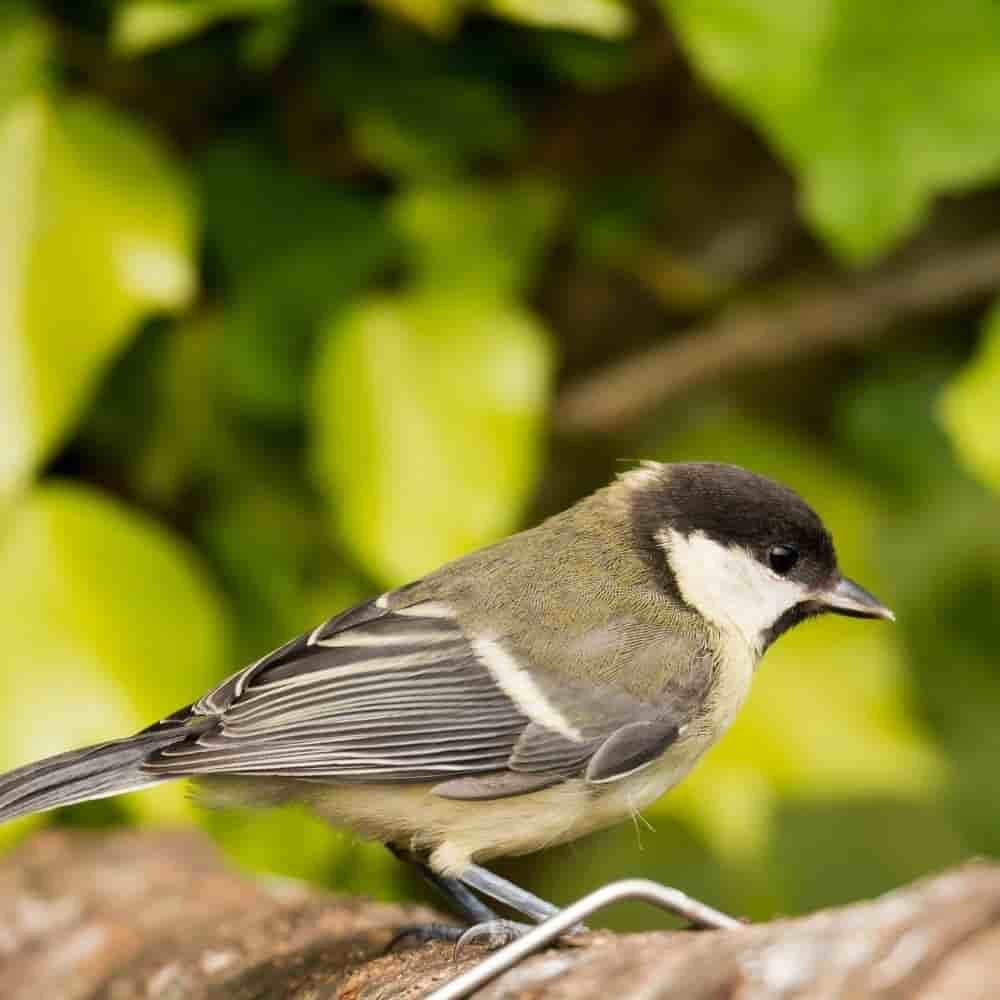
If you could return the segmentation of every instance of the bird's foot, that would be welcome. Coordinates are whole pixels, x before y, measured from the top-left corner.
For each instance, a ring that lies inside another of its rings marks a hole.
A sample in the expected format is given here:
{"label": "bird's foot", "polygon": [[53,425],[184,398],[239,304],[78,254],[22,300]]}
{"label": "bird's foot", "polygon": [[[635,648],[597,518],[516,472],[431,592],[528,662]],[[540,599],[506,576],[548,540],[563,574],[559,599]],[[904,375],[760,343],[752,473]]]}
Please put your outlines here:
{"label": "bird's foot", "polygon": [[405,942],[411,942],[415,947],[432,941],[458,942],[466,932],[464,928],[454,926],[446,924],[432,923],[434,924],[410,925],[399,928],[384,949],[384,953],[388,954]]}
{"label": "bird's foot", "polygon": [[[491,949],[497,949],[508,945],[536,927],[535,925],[500,918],[472,925],[460,935],[455,944],[454,958],[457,960],[466,946],[479,944]],[[562,934],[559,940],[573,943],[573,936],[587,933],[589,929],[583,923],[577,923]]]}
{"label": "bird's foot", "polygon": [[533,925],[500,918],[476,924],[466,929],[457,939],[455,944],[454,959],[458,960],[463,950],[470,945],[483,945],[490,949],[500,948],[519,938],[532,929]]}

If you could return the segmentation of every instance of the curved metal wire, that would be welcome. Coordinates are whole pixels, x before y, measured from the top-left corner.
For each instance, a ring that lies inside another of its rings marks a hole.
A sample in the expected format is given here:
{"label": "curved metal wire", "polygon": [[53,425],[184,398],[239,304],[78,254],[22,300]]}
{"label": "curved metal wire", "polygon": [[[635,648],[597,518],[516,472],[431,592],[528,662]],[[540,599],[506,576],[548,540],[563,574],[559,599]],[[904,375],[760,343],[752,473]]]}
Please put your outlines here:
{"label": "curved metal wire", "polygon": [[701,927],[717,929],[737,929],[744,926],[741,922],[690,897],[676,889],[646,879],[625,879],[608,884],[587,895],[485,959],[476,966],[427,996],[425,1000],[461,1000],[519,963],[526,957],[552,943],[572,927],[608,905],[625,900],[636,900],[652,904],[684,918]]}

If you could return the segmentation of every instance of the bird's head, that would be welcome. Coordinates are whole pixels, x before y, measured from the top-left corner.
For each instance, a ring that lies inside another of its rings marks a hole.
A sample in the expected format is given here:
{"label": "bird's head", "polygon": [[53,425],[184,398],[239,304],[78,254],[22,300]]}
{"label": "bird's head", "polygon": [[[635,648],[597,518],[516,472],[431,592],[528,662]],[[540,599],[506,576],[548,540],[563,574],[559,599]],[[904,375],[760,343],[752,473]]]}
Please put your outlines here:
{"label": "bird's head", "polygon": [[633,528],[638,546],[664,577],[667,585],[686,605],[724,631],[738,633],[759,653],[796,623],[823,612],[866,618],[893,619],[893,613],[870,593],[840,573],[831,535],[816,512],[791,488],[736,466],[714,463],[646,464],[626,475]]}

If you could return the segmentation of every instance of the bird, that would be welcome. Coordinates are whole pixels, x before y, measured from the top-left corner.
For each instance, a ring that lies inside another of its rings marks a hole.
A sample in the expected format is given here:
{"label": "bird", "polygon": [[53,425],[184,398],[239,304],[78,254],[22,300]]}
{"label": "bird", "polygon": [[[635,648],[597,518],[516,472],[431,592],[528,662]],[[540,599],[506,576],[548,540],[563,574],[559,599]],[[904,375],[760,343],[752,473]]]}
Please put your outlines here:
{"label": "bird", "polygon": [[[136,734],[27,764],[0,776],[0,821],[179,779],[194,779],[208,802],[263,806],[302,801],[330,823],[379,842],[413,865],[448,898],[470,929],[436,925],[411,929],[419,936],[503,943],[529,926],[497,915],[496,902],[537,923],[558,912],[558,908],[484,867],[491,860],[560,844],[633,817],[683,779],[730,726],[746,698],[762,654],[791,627],[823,613],[891,620],[894,614],[869,592],[841,573],[830,533],[817,513],[791,488],[738,466],[709,462],[661,463],[646,461],[549,519],[334,616],[233,674],[196,700]],[[728,926],[726,916],[704,907],[694,915],[706,925]]]}

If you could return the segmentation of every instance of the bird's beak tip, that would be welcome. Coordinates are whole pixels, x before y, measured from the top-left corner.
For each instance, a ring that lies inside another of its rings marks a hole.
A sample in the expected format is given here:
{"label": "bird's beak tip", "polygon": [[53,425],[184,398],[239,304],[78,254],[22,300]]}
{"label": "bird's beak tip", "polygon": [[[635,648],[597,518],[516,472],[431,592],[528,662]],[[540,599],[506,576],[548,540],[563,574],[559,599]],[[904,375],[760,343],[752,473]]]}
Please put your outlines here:
{"label": "bird's beak tip", "polygon": [[840,577],[834,586],[823,594],[822,601],[828,611],[847,616],[877,619],[894,622],[896,617],[893,611],[867,590],[846,577]]}

